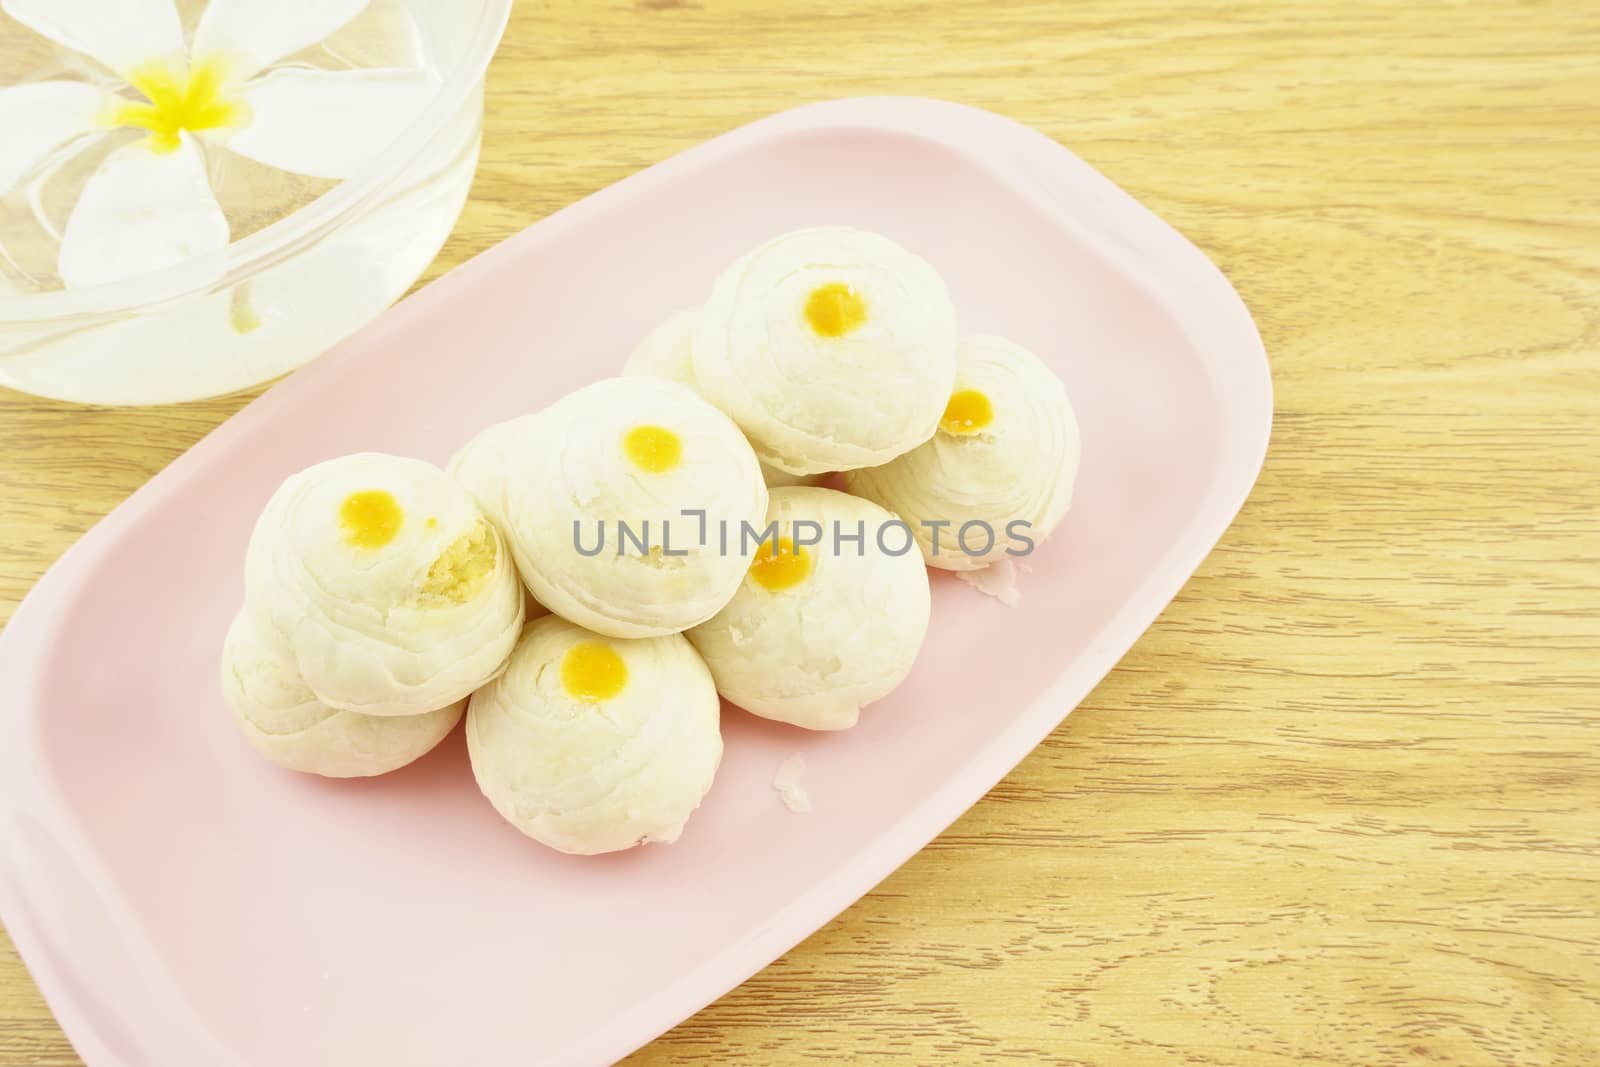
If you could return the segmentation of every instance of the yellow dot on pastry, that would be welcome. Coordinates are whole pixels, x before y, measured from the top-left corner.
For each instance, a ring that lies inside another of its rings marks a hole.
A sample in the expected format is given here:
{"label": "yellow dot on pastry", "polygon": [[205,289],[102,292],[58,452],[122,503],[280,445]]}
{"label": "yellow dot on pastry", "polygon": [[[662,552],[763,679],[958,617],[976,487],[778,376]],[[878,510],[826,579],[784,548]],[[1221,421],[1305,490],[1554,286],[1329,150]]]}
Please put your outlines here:
{"label": "yellow dot on pastry", "polygon": [[599,703],[619,695],[626,685],[628,674],[626,664],[610,644],[602,641],[583,641],[572,646],[562,658],[560,671],[562,684],[567,693],[575,699],[588,703]]}
{"label": "yellow dot on pastry", "polygon": [[976,433],[988,426],[993,421],[993,409],[989,398],[978,390],[962,389],[952,394],[940,422],[940,428],[947,433],[960,436]]}
{"label": "yellow dot on pastry", "polygon": [[805,305],[805,316],[812,329],[820,336],[833,338],[843,336],[865,323],[867,311],[865,302],[859,294],[843,283],[828,283],[812,291]]}
{"label": "yellow dot on pastry", "polygon": [[629,430],[623,440],[623,449],[629,460],[640,469],[649,473],[663,473],[671,470],[679,464],[682,452],[681,440],[674,432],[663,427],[652,425],[640,425]]}
{"label": "yellow dot on pastry", "polygon": [[764,542],[757,548],[750,572],[752,578],[762,587],[775,592],[793,588],[806,579],[812,569],[812,557],[804,548],[795,546],[790,538],[778,538],[775,551],[771,543]]}
{"label": "yellow dot on pastry", "polygon": [[403,523],[403,511],[393,495],[383,490],[361,490],[348,495],[341,505],[339,516],[346,541],[358,547],[372,549],[383,547],[393,540]]}

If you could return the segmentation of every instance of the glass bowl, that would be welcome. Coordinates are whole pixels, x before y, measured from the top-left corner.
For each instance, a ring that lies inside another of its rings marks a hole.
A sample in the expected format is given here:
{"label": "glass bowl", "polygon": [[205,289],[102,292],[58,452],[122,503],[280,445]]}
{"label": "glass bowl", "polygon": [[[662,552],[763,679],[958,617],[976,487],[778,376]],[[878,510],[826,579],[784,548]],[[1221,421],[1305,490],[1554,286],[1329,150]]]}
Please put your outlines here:
{"label": "glass bowl", "polygon": [[[438,77],[440,86],[400,136],[344,181],[303,180],[240,160],[218,163],[225,152],[206,156],[209,175],[231,223],[240,210],[268,217],[224,247],[133,277],[81,288],[64,288],[27,262],[27,241],[4,242],[30,224],[49,231],[64,209],[44,182],[0,196],[0,385],[37,395],[103,405],[161,404],[211,397],[245,389],[290,371],[336,344],[398,299],[430,263],[458,219],[474,175],[481,137],[484,73],[505,28],[512,0],[374,0],[365,13],[339,32],[340,64],[359,66],[362,54],[377,55],[384,42],[361,37],[392,33],[396,20],[407,20],[407,39]],[[62,50],[0,13],[0,85],[75,74]],[[53,179],[71,183],[74,162],[63,158]],[[179,0],[179,12],[191,21],[199,0]]]}

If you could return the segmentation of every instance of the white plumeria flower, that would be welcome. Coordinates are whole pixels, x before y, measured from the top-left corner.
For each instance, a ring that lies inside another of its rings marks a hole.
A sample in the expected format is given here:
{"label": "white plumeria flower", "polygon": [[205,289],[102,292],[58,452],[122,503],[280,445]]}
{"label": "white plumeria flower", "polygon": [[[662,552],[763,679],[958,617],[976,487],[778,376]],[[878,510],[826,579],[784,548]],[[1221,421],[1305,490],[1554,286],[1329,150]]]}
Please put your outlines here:
{"label": "white plumeria flower", "polygon": [[144,137],[111,153],[87,182],[62,234],[58,267],[65,286],[82,287],[123,279],[223,247],[230,239],[228,223],[212,191],[200,142],[216,143],[262,164],[318,178],[343,179],[395,139],[439,86],[433,72],[412,68],[326,70],[272,65],[333,33],[367,7],[369,0],[213,0],[204,10],[188,47],[174,0],[0,0],[0,10],[42,35],[109,68],[122,82],[115,91],[81,81],[51,80],[0,89],[0,196],[6,193],[55,151],[70,142],[129,126],[148,131]]}

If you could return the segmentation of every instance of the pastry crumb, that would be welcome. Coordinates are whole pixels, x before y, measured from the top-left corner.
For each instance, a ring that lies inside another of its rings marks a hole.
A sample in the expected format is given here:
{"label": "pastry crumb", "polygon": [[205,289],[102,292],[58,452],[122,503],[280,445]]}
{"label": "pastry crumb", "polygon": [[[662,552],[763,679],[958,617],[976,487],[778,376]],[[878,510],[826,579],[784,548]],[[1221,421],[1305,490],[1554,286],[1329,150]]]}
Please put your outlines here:
{"label": "pastry crumb", "polygon": [[805,759],[801,753],[795,753],[783,761],[778,768],[772,782],[773,788],[778,792],[783,803],[792,813],[809,813],[812,809],[810,796],[801,783],[806,771]]}
{"label": "pastry crumb", "polygon": [[1017,576],[1019,569],[1010,558],[1004,558],[987,567],[976,570],[956,572],[959,579],[984,594],[998,600],[1007,607],[1016,607],[1021,602],[1021,593],[1017,586]]}

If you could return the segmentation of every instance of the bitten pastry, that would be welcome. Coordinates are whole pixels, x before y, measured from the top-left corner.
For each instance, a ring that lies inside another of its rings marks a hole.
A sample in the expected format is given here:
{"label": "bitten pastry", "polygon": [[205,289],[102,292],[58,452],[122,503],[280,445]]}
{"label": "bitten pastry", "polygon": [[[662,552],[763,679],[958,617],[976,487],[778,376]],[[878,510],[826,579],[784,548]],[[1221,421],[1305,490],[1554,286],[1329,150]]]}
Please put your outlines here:
{"label": "bitten pastry", "polygon": [[[767,491],[751,447],[731,421],[688,388],[660,377],[605,379],[568,395],[538,414],[489,428],[459,454],[451,467],[497,521],[512,545],[521,575],[536,598],[553,612],[597,632],[616,637],[646,637],[678,632],[710,617],[727,601],[742,578],[749,556],[736,547],[740,524],[756,524],[766,509]],[[732,551],[721,550],[724,529],[732,532]]]}
{"label": "bitten pastry", "polygon": [[881,235],[845,228],[798,230],[767,242],[729,267],[716,281],[692,342],[694,377],[703,395],[740,425],[763,463],[797,475],[879,465],[921,444],[935,432],[955,375],[956,316],[944,282],[929,264]]}
{"label": "bitten pastry", "polygon": [[907,531],[885,510],[870,502],[825,488],[796,487],[772,490],[767,522],[776,524],[776,538],[761,545],[745,579],[728,606],[686,635],[706,660],[722,696],[756,715],[816,730],[841,730],[855,725],[862,707],[890,693],[908,675],[926,634],[931,609],[928,575]]}
{"label": "bitten pastry", "polygon": [[465,731],[476,782],[498,812],[526,835],[566,853],[591,854],[622,850],[644,842],[674,842],[710,787],[722,755],[718,697],[708,669],[681,634],[630,640],[606,638],[552,615],[528,626],[504,674],[471,697]]}
{"label": "bitten pastry", "polygon": [[[693,373],[692,342],[700,317],[700,308],[692,308],[676,312],[644,338],[621,369],[624,376],[647,375],[671,379],[699,392]],[[763,479],[769,488],[811,483],[811,477],[789,473],[762,463],[761,468]]]}
{"label": "bitten pastry", "polygon": [[293,664],[263,641],[249,612],[240,611],[230,628],[223,647],[222,682],[224,697],[247,741],[269,760],[291,770],[337,778],[376,776],[406,766],[434,748],[454,727],[466,709],[465,698],[437,710],[410,715],[378,716],[334,709],[319,701],[298,675]]}
{"label": "bitten pastry", "polygon": [[333,708],[373,715],[407,715],[432,711],[461,699],[500,672],[523,622],[524,601],[515,570],[495,529],[464,489],[428,462],[366,452],[318,464],[287,479],[269,501],[252,534],[246,556],[246,602],[263,640],[283,654],[319,701]]}
{"label": "bitten pastry", "polygon": [[959,346],[956,386],[948,398],[938,434],[918,448],[879,467],[853,471],[846,475],[847,490],[889,508],[911,524],[929,565],[958,572],[985,567],[1051,535],[1069,508],[1080,454],[1079,428],[1062,382],[1031,352],[1002,338],[982,335],[964,338]]}

